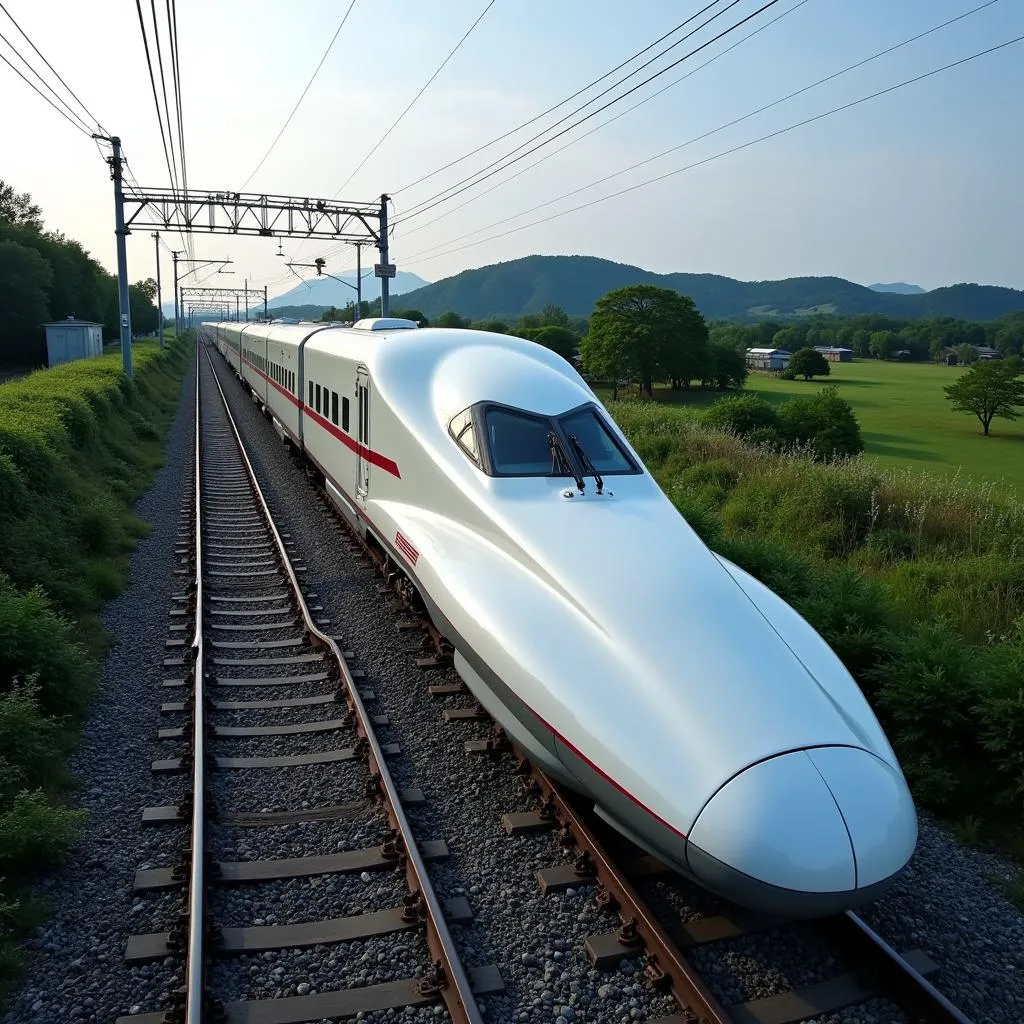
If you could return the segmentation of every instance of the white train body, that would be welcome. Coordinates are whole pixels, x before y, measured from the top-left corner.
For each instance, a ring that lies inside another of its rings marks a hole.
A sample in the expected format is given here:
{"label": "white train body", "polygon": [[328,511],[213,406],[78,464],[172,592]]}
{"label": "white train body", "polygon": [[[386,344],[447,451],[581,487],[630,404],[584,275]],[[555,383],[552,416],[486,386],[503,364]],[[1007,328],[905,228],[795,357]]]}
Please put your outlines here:
{"label": "white train body", "polygon": [[[335,502],[356,527],[374,539],[414,584],[439,629],[455,647],[455,668],[484,707],[552,776],[592,797],[600,814],[647,849],[703,885],[741,904],[789,915],[825,914],[866,901],[883,891],[907,864],[917,841],[916,813],[898,762],[865,698],[838,658],[798,614],[754,578],[708,549],[667,499],[581,377],[558,355],[524,340],[481,332],[397,327],[376,320],[363,328],[221,324],[206,331],[271,414],[277,430],[317,465]],[[605,479],[602,494],[588,472],[582,494],[571,474],[551,476],[553,454],[539,450],[539,431],[554,434],[579,473],[585,466],[569,435],[575,433]]]}

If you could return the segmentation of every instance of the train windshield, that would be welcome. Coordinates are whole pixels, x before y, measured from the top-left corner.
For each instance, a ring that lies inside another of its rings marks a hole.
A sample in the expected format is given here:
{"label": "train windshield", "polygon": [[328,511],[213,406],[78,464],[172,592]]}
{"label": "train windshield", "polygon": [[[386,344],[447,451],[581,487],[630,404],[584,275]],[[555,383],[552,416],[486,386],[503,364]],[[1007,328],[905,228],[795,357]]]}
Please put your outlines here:
{"label": "train windshield", "polygon": [[540,476],[578,479],[582,476],[640,473],[639,468],[620,445],[596,409],[587,405],[557,417],[549,417],[503,406],[482,403],[455,416],[449,424],[449,431],[466,455],[491,476]]}
{"label": "train windshield", "polygon": [[571,476],[553,453],[549,438],[551,423],[549,419],[503,408],[490,407],[484,415],[492,472],[496,475],[519,476]]}

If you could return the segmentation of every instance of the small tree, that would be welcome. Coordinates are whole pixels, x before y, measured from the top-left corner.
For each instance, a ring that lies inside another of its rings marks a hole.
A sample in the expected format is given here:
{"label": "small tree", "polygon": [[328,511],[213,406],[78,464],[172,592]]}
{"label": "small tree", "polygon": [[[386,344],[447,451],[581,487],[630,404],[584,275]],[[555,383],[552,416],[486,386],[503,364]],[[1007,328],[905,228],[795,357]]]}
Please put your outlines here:
{"label": "small tree", "polygon": [[966,342],[958,344],[955,348],[956,355],[959,363],[966,366],[978,362],[978,354],[975,346]]}
{"label": "small tree", "polygon": [[774,407],[763,398],[752,394],[725,397],[714,403],[703,416],[704,424],[713,429],[723,430],[742,436],[750,435],[753,431],[778,428],[779,418]]}
{"label": "small tree", "polygon": [[552,326],[566,328],[570,327],[569,317],[563,309],[556,304],[549,303],[542,310],[540,314],[541,326]]}
{"label": "small tree", "polygon": [[778,409],[781,434],[791,444],[809,444],[818,458],[824,459],[855,455],[863,451],[864,445],[859,426],[851,406],[839,396],[838,388],[833,385],[822,389],[817,395],[796,397],[783,402]]}
{"label": "small tree", "polygon": [[1018,417],[1017,407],[1024,404],[1024,381],[1020,376],[1020,360],[1014,356],[1008,359],[977,362],[953,384],[945,387],[946,396],[953,404],[953,410],[976,415],[982,425],[984,435],[988,435],[992,419],[997,416],[1012,420]]}
{"label": "small tree", "polygon": [[879,359],[885,360],[890,358],[892,353],[895,349],[896,343],[896,335],[890,331],[876,331],[871,334],[869,342],[869,350],[872,355]]}
{"label": "small tree", "polygon": [[492,319],[488,320],[477,321],[472,324],[472,329],[494,333],[505,334],[509,333],[509,327],[504,321]]}
{"label": "small tree", "polygon": [[718,390],[739,389],[744,387],[749,372],[746,365],[745,353],[726,343],[711,343],[708,364],[703,381],[704,385]]}
{"label": "small tree", "polygon": [[447,311],[440,316],[436,321],[436,326],[443,328],[469,328],[471,321],[463,317],[455,311]]}
{"label": "small tree", "polygon": [[809,380],[814,376],[830,376],[830,364],[823,354],[812,348],[807,347],[794,352],[789,361],[788,369],[795,376],[803,376],[805,380]]}

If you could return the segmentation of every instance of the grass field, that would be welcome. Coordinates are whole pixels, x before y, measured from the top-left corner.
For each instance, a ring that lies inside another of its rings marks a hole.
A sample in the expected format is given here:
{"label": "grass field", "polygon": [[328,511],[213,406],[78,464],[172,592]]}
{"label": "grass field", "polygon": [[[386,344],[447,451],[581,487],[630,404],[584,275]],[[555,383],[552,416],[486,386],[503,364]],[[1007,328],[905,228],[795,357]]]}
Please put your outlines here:
{"label": "grass field", "polygon": [[[996,482],[1024,496],[1024,420],[994,419],[989,437],[983,436],[977,418],[953,411],[942,390],[964,370],[931,364],[858,360],[851,363],[833,363],[831,376],[806,382],[799,380],[788,381],[763,373],[750,373],[746,390],[777,403],[795,395],[813,393],[825,384],[834,383],[856,412],[866,445],[866,456],[886,466],[907,466],[939,473],[956,473],[978,480]],[[697,407],[709,405],[722,396],[711,392],[673,392],[656,388],[655,393],[659,399]]]}

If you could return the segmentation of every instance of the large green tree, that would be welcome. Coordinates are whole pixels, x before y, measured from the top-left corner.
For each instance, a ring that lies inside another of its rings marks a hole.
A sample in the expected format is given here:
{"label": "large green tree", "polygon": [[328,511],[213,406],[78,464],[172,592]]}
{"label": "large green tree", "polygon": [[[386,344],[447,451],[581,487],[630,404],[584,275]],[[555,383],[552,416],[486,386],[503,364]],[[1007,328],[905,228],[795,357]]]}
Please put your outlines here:
{"label": "large green tree", "polygon": [[0,361],[10,366],[36,365],[42,362],[40,325],[49,319],[47,292],[52,285],[52,271],[48,262],[34,250],[12,241],[0,241]]}
{"label": "large green tree", "polygon": [[989,435],[991,421],[995,416],[1013,420],[1019,416],[1018,407],[1024,405],[1024,379],[1020,377],[1021,367],[1019,358],[1011,357],[1006,359],[977,362],[953,384],[944,389],[955,410],[976,415],[982,425],[984,434]]}
{"label": "large green tree", "polygon": [[654,379],[686,382],[700,376],[708,359],[708,327],[692,300],[672,290],[648,285],[635,285],[610,292],[598,301],[590,321],[589,332],[579,345],[583,365],[594,375],[617,379],[629,375],[640,379],[642,394],[652,396]]}
{"label": "large green tree", "polygon": [[805,380],[810,380],[814,376],[826,376],[830,374],[830,364],[823,354],[810,347],[800,349],[792,354],[789,361],[788,369],[793,375],[803,376]]}
{"label": "large green tree", "polygon": [[565,327],[551,325],[540,328],[534,332],[531,340],[555,352],[563,358],[571,363],[575,356],[577,347],[580,340],[578,336]]}

